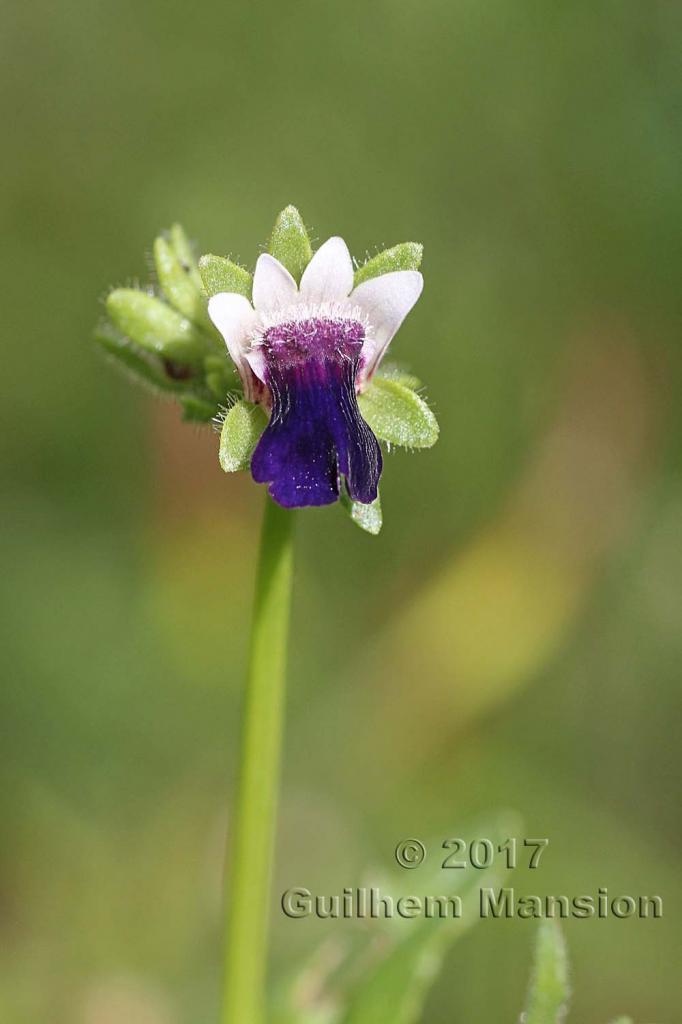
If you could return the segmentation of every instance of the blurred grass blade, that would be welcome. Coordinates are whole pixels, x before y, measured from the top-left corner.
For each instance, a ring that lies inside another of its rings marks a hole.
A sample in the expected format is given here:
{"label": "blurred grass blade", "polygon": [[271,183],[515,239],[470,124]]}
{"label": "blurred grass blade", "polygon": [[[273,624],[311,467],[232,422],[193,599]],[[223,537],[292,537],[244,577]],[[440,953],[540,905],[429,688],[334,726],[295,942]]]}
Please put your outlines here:
{"label": "blurred grass blade", "polygon": [[254,449],[267,423],[267,417],[262,408],[240,399],[229,408],[222,426],[219,451],[220,465],[225,472],[234,472],[248,469]]}
{"label": "blurred grass blade", "polygon": [[299,962],[295,972],[279,980],[273,991],[267,1019],[270,1024],[338,1024],[339,1007],[337,998],[332,994],[334,977],[347,961],[349,956],[348,944],[335,936],[315,945],[313,952],[303,963]]}
{"label": "blurred grass blade", "polygon": [[383,251],[371,258],[355,271],[354,284],[356,286],[368,280],[386,273],[401,270],[418,270],[421,264],[423,252],[423,246],[418,243],[409,242],[399,244]]}
{"label": "blurred grass blade", "polygon": [[201,327],[213,330],[207,311],[207,302],[198,273],[195,281],[191,273],[191,266],[180,258],[174,246],[164,236],[159,236],[155,241],[153,250],[156,269],[159,283],[167,299],[177,311]]}
{"label": "blurred grass blade", "polygon": [[[461,899],[461,916],[457,918],[450,916],[388,921],[393,927],[385,938],[393,940],[393,947],[379,964],[366,972],[359,983],[355,982],[345,1014],[341,1018],[341,1024],[415,1024],[419,1019],[431,984],[441,968],[448,949],[459,938],[479,919],[480,887],[498,885],[506,871],[500,862],[479,873],[442,871],[442,858],[434,858],[434,869],[419,876],[419,891],[455,897]],[[518,826],[507,814],[498,819],[470,829],[471,834],[483,834],[494,838],[513,833]],[[393,896],[408,895],[414,891],[413,872],[403,872],[393,887]]]}
{"label": "blurred grass blade", "polygon": [[[381,963],[376,971],[361,985],[352,998],[349,1012],[342,1018],[343,1024],[412,1024],[419,1018],[427,993],[439,970],[447,947],[447,941],[438,922],[430,921],[420,926],[409,939],[402,943]],[[452,939],[464,932],[465,926],[463,920],[460,927],[451,928]]]}
{"label": "blurred grass blade", "polygon": [[250,300],[252,292],[252,275],[246,270],[227,258],[209,254],[201,256],[198,266],[204,289],[209,297],[222,292],[229,292],[243,295]]}
{"label": "blurred grass blade", "polygon": [[268,251],[286,267],[298,283],[305,269],[312,257],[312,250],[307,231],[299,212],[294,206],[289,205],[278,214],[269,243]]}
{"label": "blurred grass blade", "polygon": [[365,392],[358,396],[358,402],[362,415],[378,439],[393,444],[409,448],[427,448],[435,444],[439,434],[438,423],[432,411],[422,398],[410,388],[394,379],[374,378]]}
{"label": "blurred grass blade", "polygon": [[568,964],[566,948],[562,932],[557,922],[552,920],[546,920],[540,925],[536,944],[533,971],[527,1001],[526,1010],[521,1019],[524,1024],[560,1024],[566,1013],[570,990],[568,978]]}
{"label": "blurred grass blade", "polygon": [[106,308],[115,326],[127,337],[142,348],[161,357],[180,362],[193,363],[199,360],[207,349],[207,340],[191,322],[160,299],[135,289],[122,288],[113,290],[107,297]]}

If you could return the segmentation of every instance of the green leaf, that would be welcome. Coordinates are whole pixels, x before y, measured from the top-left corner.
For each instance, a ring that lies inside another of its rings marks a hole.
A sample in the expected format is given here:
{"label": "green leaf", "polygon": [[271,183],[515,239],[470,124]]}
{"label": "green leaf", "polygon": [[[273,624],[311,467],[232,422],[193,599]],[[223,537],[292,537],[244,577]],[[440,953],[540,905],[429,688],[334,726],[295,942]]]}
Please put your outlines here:
{"label": "green leaf", "polygon": [[298,210],[290,204],[277,217],[271,236],[268,249],[269,253],[280,261],[289,271],[298,283],[302,274],[312,257],[312,249],[305,226]]}
{"label": "green leaf", "polygon": [[371,258],[356,270],[354,278],[355,286],[373,278],[389,272],[404,270],[418,270],[422,260],[423,247],[420,243],[406,242],[385,250]]}
{"label": "green leaf", "polygon": [[220,465],[225,472],[233,472],[248,469],[253,451],[267,423],[267,417],[261,406],[252,404],[240,398],[228,409],[222,426],[219,453]]}
{"label": "green leaf", "polygon": [[174,393],[184,390],[187,386],[187,382],[175,380],[166,374],[161,360],[138,349],[125,338],[109,323],[102,323],[95,331],[94,340],[120,367],[140,382],[156,390]]}
{"label": "green leaf", "polygon": [[566,1012],[570,991],[568,979],[568,964],[566,948],[561,930],[557,922],[553,920],[544,920],[540,926],[535,949],[534,966],[523,1020],[525,1024],[559,1024]]}
{"label": "green leaf", "polygon": [[243,295],[250,300],[252,292],[252,275],[246,270],[227,258],[209,254],[201,256],[198,266],[204,289],[209,297],[222,292],[229,292]]}
{"label": "green leaf", "polygon": [[632,1018],[623,1016],[618,1018],[611,1022],[611,1024],[633,1024]]}
{"label": "green leaf", "polygon": [[107,310],[115,326],[135,343],[147,351],[178,362],[196,362],[206,350],[207,344],[206,338],[190,321],[159,299],[139,290],[126,288],[113,290],[106,299]]}
{"label": "green leaf", "polygon": [[379,377],[375,377],[366,390],[357,398],[362,416],[379,439],[389,443],[409,448],[427,448],[435,444],[439,434],[439,429],[435,416],[423,399],[410,388],[396,380]]}
{"label": "green leaf", "polygon": [[213,327],[208,317],[206,297],[201,287],[198,288],[191,274],[191,266],[180,259],[174,246],[164,236],[159,236],[155,241],[153,250],[158,279],[164,294],[177,311],[198,325],[212,331]]}
{"label": "green leaf", "polygon": [[365,504],[353,501],[344,490],[341,497],[341,503],[353,522],[363,530],[374,536],[378,535],[382,527],[382,508],[379,494],[372,504]]}

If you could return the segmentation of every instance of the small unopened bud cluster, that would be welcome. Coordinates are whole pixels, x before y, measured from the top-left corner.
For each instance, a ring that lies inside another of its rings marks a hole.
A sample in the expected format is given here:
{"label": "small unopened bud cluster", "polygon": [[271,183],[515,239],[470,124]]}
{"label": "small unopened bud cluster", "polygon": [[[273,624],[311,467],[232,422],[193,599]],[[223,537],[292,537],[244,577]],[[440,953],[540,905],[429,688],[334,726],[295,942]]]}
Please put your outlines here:
{"label": "small unopened bud cluster", "polygon": [[[132,288],[115,288],[106,298],[107,319],[96,330],[95,339],[106,352],[135,379],[154,390],[177,400],[181,404],[184,419],[202,422],[211,422],[225,403],[227,394],[240,385],[221,338],[207,315],[207,294],[193,249],[183,229],[175,224],[168,233],[157,238],[153,250],[157,282],[147,290]],[[233,269],[232,278],[240,277],[250,287],[250,274],[226,260]],[[215,273],[214,257],[208,257],[207,271]]]}

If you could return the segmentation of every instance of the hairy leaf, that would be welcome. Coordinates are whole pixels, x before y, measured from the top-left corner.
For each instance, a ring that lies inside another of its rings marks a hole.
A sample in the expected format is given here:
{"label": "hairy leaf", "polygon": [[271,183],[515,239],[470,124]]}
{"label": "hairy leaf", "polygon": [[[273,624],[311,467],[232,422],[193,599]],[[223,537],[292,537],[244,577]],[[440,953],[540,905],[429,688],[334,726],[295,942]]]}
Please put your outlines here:
{"label": "hairy leaf", "polygon": [[209,254],[201,256],[199,263],[199,271],[204,289],[209,297],[222,292],[229,292],[243,295],[250,300],[252,291],[252,275],[246,270],[227,258]]}
{"label": "hairy leaf", "polygon": [[366,390],[358,398],[359,406],[363,417],[378,438],[389,443],[409,448],[429,448],[438,440],[439,430],[435,416],[423,399],[409,387],[395,379],[375,377]]}
{"label": "hairy leaf", "polygon": [[261,406],[252,404],[241,398],[228,409],[222,426],[219,451],[220,465],[225,472],[233,472],[248,469],[253,451],[267,423],[267,417]]}
{"label": "hairy leaf", "polygon": [[373,278],[389,272],[401,270],[418,270],[422,260],[423,247],[420,243],[406,242],[384,250],[368,260],[356,270],[354,280],[355,286]]}
{"label": "hairy leaf", "polygon": [[312,250],[307,231],[299,212],[294,206],[289,205],[279,213],[272,232],[269,244],[268,251],[286,267],[298,283],[302,274],[312,257]]}

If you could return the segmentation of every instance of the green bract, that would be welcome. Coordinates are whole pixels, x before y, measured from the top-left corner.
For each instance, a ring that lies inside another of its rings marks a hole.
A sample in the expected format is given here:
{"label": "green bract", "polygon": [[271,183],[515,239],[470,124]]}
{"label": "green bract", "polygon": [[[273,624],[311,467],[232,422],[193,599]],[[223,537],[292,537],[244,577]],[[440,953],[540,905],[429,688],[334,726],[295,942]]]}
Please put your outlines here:
{"label": "green bract", "polygon": [[268,249],[269,253],[282,263],[298,283],[313,254],[307,231],[300,214],[296,208],[290,205],[280,212],[276,220],[271,236]]}
{"label": "green bract", "polygon": [[206,350],[206,343],[196,326],[170,306],[153,296],[141,291],[127,288],[113,290],[106,299],[107,310],[115,326],[141,348],[170,360],[189,363],[198,362]]}
{"label": "green bract", "polygon": [[378,439],[393,444],[408,448],[429,448],[438,440],[439,430],[436,418],[424,400],[413,390],[396,379],[375,377],[366,390],[357,398],[362,415]]}
{"label": "green bract", "polygon": [[221,292],[231,292],[241,294],[250,300],[252,288],[252,275],[246,270],[227,258],[208,254],[201,257],[199,261],[199,272],[206,294],[210,297]]}
{"label": "green bract", "polygon": [[344,492],[341,497],[341,504],[348,514],[353,522],[366,532],[374,536],[378,535],[383,525],[383,521],[380,494],[370,505],[354,501]]}
{"label": "green bract", "polygon": [[356,270],[354,277],[354,286],[383,274],[400,270],[419,270],[423,253],[423,247],[420,243],[408,242],[394,246],[381,252],[368,260]]}
{"label": "green bract", "polygon": [[154,242],[154,257],[159,283],[165,294],[176,309],[190,320],[212,333],[213,328],[208,317],[205,297],[198,273],[192,273],[194,265],[182,260],[172,243],[166,237],[160,236]]}
{"label": "green bract", "polygon": [[221,431],[219,453],[220,465],[225,472],[233,472],[248,469],[253,451],[267,423],[267,417],[261,406],[239,399],[227,410]]}

